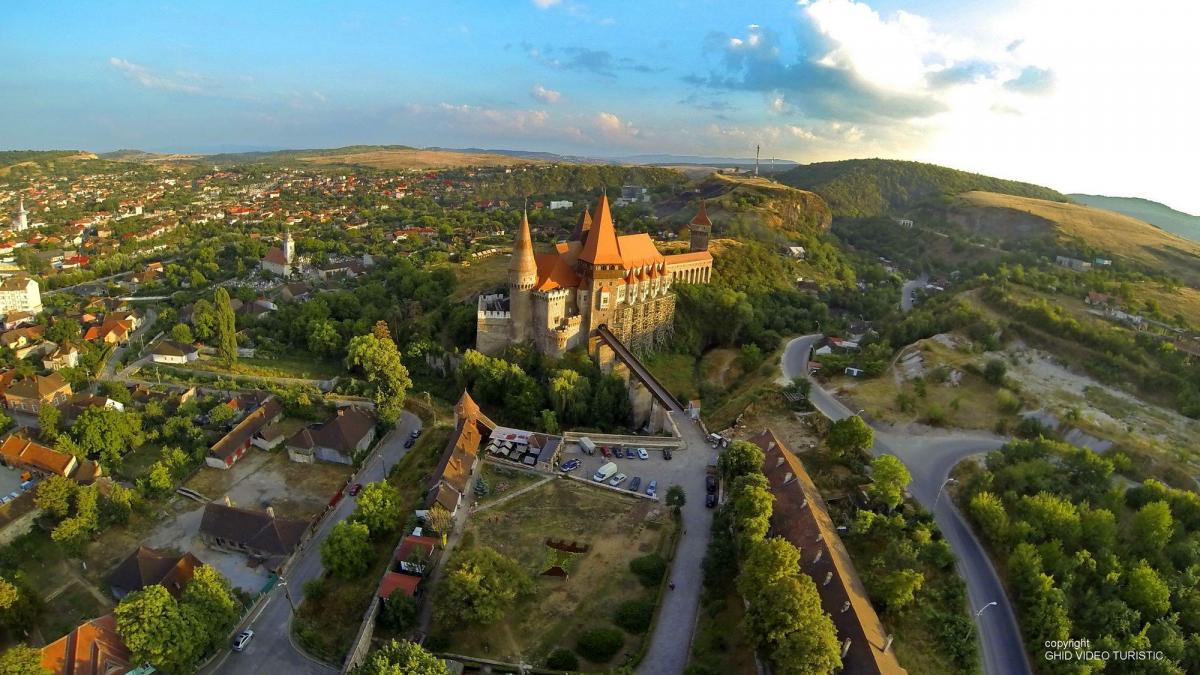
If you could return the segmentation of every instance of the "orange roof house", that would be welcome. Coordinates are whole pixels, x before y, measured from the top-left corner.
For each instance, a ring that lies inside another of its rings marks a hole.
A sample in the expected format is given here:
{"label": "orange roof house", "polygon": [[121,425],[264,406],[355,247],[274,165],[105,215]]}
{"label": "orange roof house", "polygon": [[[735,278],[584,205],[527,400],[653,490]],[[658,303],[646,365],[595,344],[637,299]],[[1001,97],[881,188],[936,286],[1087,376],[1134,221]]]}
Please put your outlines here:
{"label": "orange roof house", "polygon": [[57,675],[124,675],[131,670],[131,653],[117,632],[116,616],[110,613],[81,625],[65,636],[42,648],[42,665]]}
{"label": "orange roof house", "polygon": [[428,508],[438,503],[452,513],[456,511],[469,485],[478,461],[478,451],[481,440],[496,426],[480,410],[466,391],[455,406],[456,427],[428,484],[426,502]]}
{"label": "orange roof house", "polygon": [[11,382],[3,394],[5,403],[9,408],[34,413],[38,413],[43,405],[58,405],[64,402],[72,395],[70,384],[56,371],[44,376],[33,375],[23,379]]}
{"label": "orange roof house", "polygon": [[19,468],[29,468],[46,473],[69,477],[75,470],[79,462],[73,455],[59,452],[18,435],[14,434],[7,437],[0,446],[0,456],[7,465]]}

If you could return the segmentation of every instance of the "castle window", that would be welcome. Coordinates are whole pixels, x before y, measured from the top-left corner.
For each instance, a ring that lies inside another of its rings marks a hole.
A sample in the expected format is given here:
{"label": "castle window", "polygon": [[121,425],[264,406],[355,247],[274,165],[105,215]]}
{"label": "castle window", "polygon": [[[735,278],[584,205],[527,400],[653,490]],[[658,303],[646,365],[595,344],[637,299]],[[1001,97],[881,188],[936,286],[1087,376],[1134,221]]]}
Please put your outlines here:
{"label": "castle window", "polygon": [[617,288],[617,293],[616,295],[618,303],[625,301],[625,285],[619,285]]}
{"label": "castle window", "polygon": [[609,305],[609,292],[606,290],[600,292],[599,297],[599,303],[601,309],[606,309]]}

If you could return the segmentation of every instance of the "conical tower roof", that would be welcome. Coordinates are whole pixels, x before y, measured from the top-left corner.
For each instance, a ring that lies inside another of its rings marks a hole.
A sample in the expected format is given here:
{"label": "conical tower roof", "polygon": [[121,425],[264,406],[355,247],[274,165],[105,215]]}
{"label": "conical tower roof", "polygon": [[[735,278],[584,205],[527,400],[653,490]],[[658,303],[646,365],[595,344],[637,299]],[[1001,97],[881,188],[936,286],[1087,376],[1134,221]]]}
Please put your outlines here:
{"label": "conical tower roof", "polygon": [[695,225],[711,227],[712,223],[708,216],[706,209],[706,203],[702,198],[699,202],[699,210],[690,222],[691,225]]}
{"label": "conical tower roof", "polygon": [[578,259],[594,265],[609,264],[621,265],[622,261],[610,209],[606,195],[602,194],[592,215],[592,226],[588,233]]}
{"label": "conical tower roof", "polygon": [[536,280],[537,270],[527,212],[524,212],[514,245],[510,271],[522,278],[531,277]]}
{"label": "conical tower roof", "polygon": [[567,241],[578,241],[582,242],[586,237],[592,225],[592,220],[591,215],[587,209],[584,209],[581,214],[572,233]]}

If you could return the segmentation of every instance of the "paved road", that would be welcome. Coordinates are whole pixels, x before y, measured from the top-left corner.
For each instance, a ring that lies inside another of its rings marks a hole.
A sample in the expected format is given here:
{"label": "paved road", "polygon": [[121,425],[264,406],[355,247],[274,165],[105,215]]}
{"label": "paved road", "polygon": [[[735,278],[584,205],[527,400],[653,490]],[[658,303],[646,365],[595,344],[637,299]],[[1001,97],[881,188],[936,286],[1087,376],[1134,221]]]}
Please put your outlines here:
{"label": "paved road", "polygon": [[152,309],[148,309],[139,326],[130,336],[127,344],[116,347],[111,354],[98,376],[97,380],[106,380],[112,378],[116,364],[118,364],[125,351],[128,347],[128,343],[132,343],[145,337],[147,332],[152,328],[156,321],[157,317],[156,311]]}
{"label": "paved road", "polygon": [[[267,602],[256,615],[251,615],[237,630],[248,626],[255,631],[255,636],[246,650],[238,654],[227,651],[200,672],[207,674],[252,675],[267,672],[291,675],[314,675],[338,672],[339,668],[315,661],[300,652],[291,642],[290,630],[291,610],[285,593],[290,592],[292,601],[298,606],[303,602],[303,583],[321,575],[320,544],[329,534],[334,524],[348,517],[355,508],[356,499],[347,495],[325,519],[314,536],[297,554],[286,576],[286,588],[282,584],[273,589]],[[408,450],[402,446],[412,431],[421,427],[419,418],[405,411],[399,424],[383,438],[365,462],[355,481],[364,483],[380,481]]]}
{"label": "paved road", "polygon": [[717,451],[710,447],[700,426],[681,413],[671,413],[688,447],[675,453],[669,467],[674,472],[672,481],[659,480],[659,494],[663,495],[670,482],[680,484],[685,490],[687,499],[682,511],[683,532],[668,577],[677,587],[666,591],[648,651],[636,671],[641,675],[677,675],[683,672],[688,662],[693,635],[698,615],[702,588],[702,561],[709,543],[712,511],[704,506],[704,484],[706,467]]}
{"label": "paved road", "polygon": [[923,274],[915,280],[906,281],[902,286],[901,308],[903,312],[907,312],[911,310],[913,306],[913,290],[920,288],[924,288],[928,283],[928,274]]}
{"label": "paved road", "polygon": [[[870,451],[874,454],[892,454],[902,460],[913,476],[909,489],[916,500],[933,513],[936,521],[957,557],[957,569],[966,582],[970,604],[977,611],[994,601],[997,605],[984,610],[975,619],[980,637],[985,672],[991,675],[1020,675],[1032,672],[1021,638],[1015,615],[994,568],[983,547],[951,500],[938,494],[951,469],[963,459],[999,448],[1007,440],[995,435],[967,432],[950,432],[939,434],[912,434],[890,429],[876,429],[875,444]],[[814,343],[821,339],[821,334],[796,338],[789,342],[781,359],[781,380],[790,381],[795,377],[806,376],[808,355]],[[814,381],[809,398],[820,411],[832,419],[839,420],[855,414]]]}

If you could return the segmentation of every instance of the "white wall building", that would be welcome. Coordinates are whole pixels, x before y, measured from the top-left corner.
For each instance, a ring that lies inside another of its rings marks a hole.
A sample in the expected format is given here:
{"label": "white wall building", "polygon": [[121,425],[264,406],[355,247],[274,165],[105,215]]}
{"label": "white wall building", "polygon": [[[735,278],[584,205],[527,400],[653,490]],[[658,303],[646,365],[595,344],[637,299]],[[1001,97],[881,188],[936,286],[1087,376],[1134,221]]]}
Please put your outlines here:
{"label": "white wall building", "polygon": [[38,314],[43,310],[40,294],[40,288],[38,282],[29,277],[19,276],[6,278],[0,285],[0,314],[5,315],[14,312],[28,312],[32,314]]}

